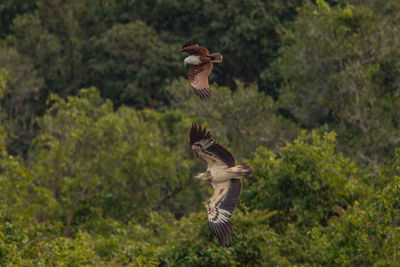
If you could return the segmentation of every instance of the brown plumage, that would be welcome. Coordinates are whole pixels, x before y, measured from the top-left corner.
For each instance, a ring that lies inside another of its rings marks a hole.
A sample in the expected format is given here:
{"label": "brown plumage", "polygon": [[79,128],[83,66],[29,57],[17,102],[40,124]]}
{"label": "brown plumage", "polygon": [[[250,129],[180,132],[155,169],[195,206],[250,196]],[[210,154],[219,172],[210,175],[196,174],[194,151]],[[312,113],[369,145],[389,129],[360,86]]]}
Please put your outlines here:
{"label": "brown plumage", "polygon": [[232,225],[231,220],[233,211],[236,206],[240,196],[242,184],[241,178],[249,178],[254,170],[248,164],[236,165],[236,161],[233,155],[226,149],[222,146],[216,143],[209,132],[193,123],[190,132],[190,144],[196,156],[204,160],[207,164],[207,171],[196,176],[197,179],[203,180],[211,183],[214,191],[212,196],[207,202],[208,219],[212,231],[222,246],[227,246],[231,240]]}
{"label": "brown plumage", "polygon": [[211,91],[209,87],[208,78],[211,72],[213,67],[213,63],[221,63],[223,59],[221,55],[218,53],[209,54],[208,49],[200,46],[194,42],[187,42],[183,45],[182,52],[188,53],[189,55],[184,61],[185,64],[191,64],[192,67],[188,75],[191,85],[196,95],[198,95],[203,101],[207,101],[211,96]]}

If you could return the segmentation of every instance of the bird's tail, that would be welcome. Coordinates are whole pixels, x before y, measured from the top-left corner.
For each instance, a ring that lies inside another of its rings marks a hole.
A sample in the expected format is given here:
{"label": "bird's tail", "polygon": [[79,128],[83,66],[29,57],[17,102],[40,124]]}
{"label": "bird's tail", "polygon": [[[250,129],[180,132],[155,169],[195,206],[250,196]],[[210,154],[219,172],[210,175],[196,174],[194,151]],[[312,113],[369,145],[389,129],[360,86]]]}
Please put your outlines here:
{"label": "bird's tail", "polygon": [[250,178],[252,173],[253,173],[253,168],[247,163],[239,165],[227,169],[226,171],[232,173],[235,178]]}
{"label": "bird's tail", "polygon": [[214,53],[209,55],[211,58],[211,62],[216,63],[222,63],[223,59],[222,55],[221,54],[217,52],[218,53]]}

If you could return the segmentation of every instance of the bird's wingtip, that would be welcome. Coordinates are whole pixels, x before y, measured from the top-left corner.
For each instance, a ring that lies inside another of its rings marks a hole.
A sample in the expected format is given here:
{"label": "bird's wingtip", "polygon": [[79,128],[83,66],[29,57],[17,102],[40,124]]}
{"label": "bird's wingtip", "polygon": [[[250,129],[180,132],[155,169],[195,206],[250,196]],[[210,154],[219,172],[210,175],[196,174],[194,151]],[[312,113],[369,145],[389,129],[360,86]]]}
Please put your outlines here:
{"label": "bird's wingtip", "polygon": [[182,49],[182,51],[184,51],[184,47],[185,48],[192,45],[196,45],[196,43],[193,39],[192,41],[186,41],[183,46]]}

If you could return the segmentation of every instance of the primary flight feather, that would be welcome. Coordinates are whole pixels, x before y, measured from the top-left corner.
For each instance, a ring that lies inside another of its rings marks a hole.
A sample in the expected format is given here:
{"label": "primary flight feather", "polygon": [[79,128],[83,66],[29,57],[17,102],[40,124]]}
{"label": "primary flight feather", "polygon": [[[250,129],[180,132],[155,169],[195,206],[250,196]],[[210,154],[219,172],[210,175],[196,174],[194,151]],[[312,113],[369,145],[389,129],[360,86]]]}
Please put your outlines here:
{"label": "primary flight feather", "polygon": [[223,59],[220,53],[209,54],[209,52],[206,47],[201,47],[197,44],[193,42],[186,42],[183,46],[182,51],[187,53],[190,55],[183,60],[185,65],[189,64],[192,65],[191,69],[188,75],[191,85],[196,95],[200,97],[202,101],[207,101],[211,96],[211,91],[209,87],[208,78],[211,72],[213,67],[213,63],[221,63]]}
{"label": "primary flight feather", "polygon": [[242,184],[241,179],[250,177],[253,171],[249,164],[236,165],[236,161],[233,155],[226,149],[222,146],[216,143],[209,132],[196,124],[192,124],[190,135],[190,143],[195,155],[204,160],[207,164],[207,171],[203,173],[198,174],[195,178],[209,182],[213,187],[213,196],[208,200],[206,205],[210,227],[220,243],[223,247],[227,246],[231,240],[232,225],[231,220],[233,211],[236,206],[240,196]]}

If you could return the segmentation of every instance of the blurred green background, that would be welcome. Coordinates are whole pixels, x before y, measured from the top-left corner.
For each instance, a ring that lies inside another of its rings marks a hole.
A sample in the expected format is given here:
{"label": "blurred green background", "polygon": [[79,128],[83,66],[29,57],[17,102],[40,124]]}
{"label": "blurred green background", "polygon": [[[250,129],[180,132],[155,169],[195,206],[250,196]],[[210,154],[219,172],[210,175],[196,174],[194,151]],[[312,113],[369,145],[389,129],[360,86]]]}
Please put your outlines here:
{"label": "blurred green background", "polygon": [[[0,266],[400,266],[400,1],[396,0],[221,0],[1,0],[0,8]],[[207,127],[219,143],[229,148],[240,162],[248,162],[254,167],[254,176],[245,181],[240,202],[233,216],[234,231],[232,245],[227,248],[221,248],[209,229],[204,203],[212,192],[211,186],[193,179],[194,175],[205,168],[205,164],[194,157],[189,144],[189,130],[192,120]],[[211,100],[205,104],[192,92],[180,49],[186,40],[194,40],[212,52],[221,52],[225,62],[216,64],[210,78],[213,94]]]}

